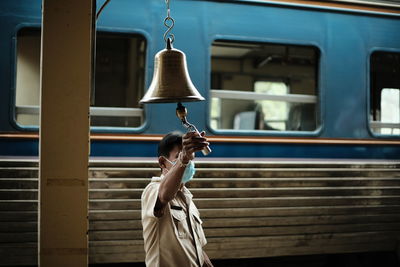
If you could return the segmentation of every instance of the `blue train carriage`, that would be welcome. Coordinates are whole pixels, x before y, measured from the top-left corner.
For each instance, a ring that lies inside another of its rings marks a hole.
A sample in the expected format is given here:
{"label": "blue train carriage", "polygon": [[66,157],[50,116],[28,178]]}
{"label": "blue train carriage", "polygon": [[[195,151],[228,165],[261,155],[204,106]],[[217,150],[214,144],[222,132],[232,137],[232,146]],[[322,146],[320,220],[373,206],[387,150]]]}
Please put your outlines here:
{"label": "blue train carriage", "polygon": [[[400,6],[392,1],[267,1],[245,0],[217,1],[171,0],[171,14],[176,19],[174,47],[186,52],[189,74],[206,101],[187,104],[189,121],[208,133],[213,151],[208,157],[198,161],[196,177],[190,185],[203,219],[208,243],[206,250],[212,259],[240,258],[379,251],[394,251],[399,249],[400,191],[399,169],[400,139]],[[140,194],[150,177],[159,173],[155,160],[156,146],[163,134],[176,129],[184,130],[176,117],[174,104],[138,104],[152,78],[155,53],[164,48],[162,20],[165,16],[165,3],[161,0],[111,0],[97,22],[96,73],[91,110],[91,145],[89,217],[89,255],[91,263],[142,262],[144,258],[140,218]],[[0,5],[0,245],[1,265],[34,265],[37,261],[37,161],[18,160],[38,155],[40,33],[41,15],[41,0],[3,1]],[[130,157],[125,162],[120,157]]]}
{"label": "blue train carriage", "polygon": [[[399,157],[399,56],[400,42],[398,5],[371,6],[318,3],[299,4],[293,2],[267,1],[172,1],[171,7],[177,22],[174,31],[176,38],[175,46],[186,53],[191,77],[200,92],[207,100],[200,103],[188,104],[190,121],[207,131],[214,148],[211,157],[278,157],[301,158],[363,158],[394,159]],[[175,106],[170,104],[142,106],[138,103],[150,82],[154,66],[153,55],[165,46],[162,37],[164,29],[160,22],[165,10],[163,1],[119,1],[109,4],[97,22],[96,86],[91,114],[92,136],[91,156],[124,156],[145,157],[154,155],[155,144],[162,134],[175,129],[183,129],[174,115]],[[2,1],[1,33],[2,59],[0,141],[1,155],[38,155],[40,26],[40,1]]]}
{"label": "blue train carriage", "polygon": [[[400,42],[398,5],[350,5],[338,3],[309,2],[304,4],[288,1],[187,1],[177,0],[170,4],[177,22],[174,31],[176,38],[175,47],[186,52],[190,76],[200,92],[207,100],[203,102],[188,104],[190,121],[207,131],[214,148],[213,157],[353,158],[395,159],[399,157],[399,56]],[[165,11],[164,1],[126,1],[118,0],[109,4],[97,22],[96,82],[91,110],[92,139],[91,156],[128,156],[141,157],[154,156],[155,146],[161,135],[169,131],[182,128],[174,114],[175,106],[170,104],[142,106],[138,103],[150,82],[154,67],[153,57],[156,52],[164,48],[162,19]],[[1,81],[0,146],[2,155],[38,155],[40,27],[40,1],[1,1],[1,36],[1,61],[2,77]]]}

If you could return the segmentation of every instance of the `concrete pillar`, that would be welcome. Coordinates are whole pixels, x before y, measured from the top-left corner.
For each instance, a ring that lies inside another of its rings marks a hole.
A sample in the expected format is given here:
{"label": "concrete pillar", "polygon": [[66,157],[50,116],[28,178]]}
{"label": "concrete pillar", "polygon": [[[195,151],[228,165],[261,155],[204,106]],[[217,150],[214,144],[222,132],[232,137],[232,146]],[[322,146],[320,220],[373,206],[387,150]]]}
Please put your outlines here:
{"label": "concrete pillar", "polygon": [[40,141],[39,198],[39,267],[72,267],[88,266],[88,166],[89,144],[89,98],[91,85],[93,38],[94,34],[93,5],[94,0],[70,0],[66,1],[52,0],[43,0],[42,8],[41,79]]}

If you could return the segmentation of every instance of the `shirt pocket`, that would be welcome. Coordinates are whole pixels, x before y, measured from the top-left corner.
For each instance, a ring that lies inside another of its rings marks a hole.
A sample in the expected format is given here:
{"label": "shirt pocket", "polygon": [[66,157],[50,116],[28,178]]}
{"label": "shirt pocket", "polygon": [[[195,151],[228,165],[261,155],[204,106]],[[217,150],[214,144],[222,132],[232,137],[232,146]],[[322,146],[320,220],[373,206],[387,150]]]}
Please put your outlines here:
{"label": "shirt pocket", "polygon": [[200,218],[199,214],[195,213],[193,213],[193,214],[195,225],[194,229],[196,233],[200,243],[202,247],[206,245],[207,243],[202,225],[203,222],[202,221]]}
{"label": "shirt pocket", "polygon": [[187,238],[187,234],[185,230],[186,219],[186,215],[184,211],[185,210],[180,210],[170,209],[171,213],[175,230],[176,236],[180,238]]}

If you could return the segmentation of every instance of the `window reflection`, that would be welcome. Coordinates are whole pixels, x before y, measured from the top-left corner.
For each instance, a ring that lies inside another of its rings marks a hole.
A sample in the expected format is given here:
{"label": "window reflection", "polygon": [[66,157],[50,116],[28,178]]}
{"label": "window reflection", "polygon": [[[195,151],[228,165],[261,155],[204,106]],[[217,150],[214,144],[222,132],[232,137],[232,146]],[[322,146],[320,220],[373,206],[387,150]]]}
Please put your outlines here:
{"label": "window reflection", "polygon": [[234,42],[226,41],[217,41],[212,44],[211,75],[211,89],[210,124],[213,129],[230,130],[242,130],[299,131],[314,131],[317,127],[317,72],[319,52],[315,47],[303,46]]}
{"label": "window reflection", "polygon": [[[146,41],[141,35],[105,33],[99,32],[97,36],[96,47],[96,68],[95,79],[94,104],[91,108],[91,126],[112,127],[140,127],[144,122],[144,113],[139,105],[139,101],[143,95],[144,81]],[[24,126],[39,126],[40,76],[40,29],[32,28],[25,28],[18,31],[17,42],[16,81],[16,112],[15,117],[18,124]]]}

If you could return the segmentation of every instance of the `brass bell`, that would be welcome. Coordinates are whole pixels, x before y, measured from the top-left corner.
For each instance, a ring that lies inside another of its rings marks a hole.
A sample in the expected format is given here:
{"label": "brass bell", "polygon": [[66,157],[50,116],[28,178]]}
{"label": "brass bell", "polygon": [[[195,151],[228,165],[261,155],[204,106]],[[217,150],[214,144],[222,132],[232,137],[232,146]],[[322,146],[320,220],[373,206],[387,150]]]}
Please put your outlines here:
{"label": "brass bell", "polygon": [[153,79],[149,88],[146,94],[140,101],[140,103],[157,103],[180,102],[184,102],[201,101],[205,100],[200,94],[193,84],[190,78],[187,67],[185,54],[181,51],[172,47],[172,43],[170,37],[167,40],[167,47],[156,54],[155,59]]}

